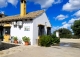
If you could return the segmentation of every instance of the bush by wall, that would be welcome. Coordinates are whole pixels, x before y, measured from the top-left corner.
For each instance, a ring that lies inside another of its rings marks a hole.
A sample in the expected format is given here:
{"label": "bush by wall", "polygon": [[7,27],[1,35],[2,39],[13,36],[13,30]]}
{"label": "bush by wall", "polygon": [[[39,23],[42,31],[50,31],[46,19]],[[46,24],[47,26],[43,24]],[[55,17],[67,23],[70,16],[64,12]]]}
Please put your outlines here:
{"label": "bush by wall", "polygon": [[60,38],[56,37],[57,36],[53,34],[51,35],[52,39],[52,44],[56,44],[54,43],[59,44],[60,42]]}
{"label": "bush by wall", "polygon": [[54,43],[59,44],[60,43],[60,39],[58,38],[54,35],[44,35],[40,37],[39,41],[39,45],[42,46],[48,47],[54,44]]}
{"label": "bush by wall", "polygon": [[52,39],[51,36],[47,35],[49,36],[46,35],[44,35],[40,37],[39,42],[40,46],[44,46],[48,47],[51,46],[52,42],[51,43]]}

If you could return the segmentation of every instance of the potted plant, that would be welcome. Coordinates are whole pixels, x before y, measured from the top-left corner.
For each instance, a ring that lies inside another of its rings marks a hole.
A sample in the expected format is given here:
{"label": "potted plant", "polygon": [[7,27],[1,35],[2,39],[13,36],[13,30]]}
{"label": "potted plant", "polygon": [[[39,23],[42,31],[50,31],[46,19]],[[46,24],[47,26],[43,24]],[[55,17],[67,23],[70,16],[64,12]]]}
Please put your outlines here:
{"label": "potted plant", "polygon": [[14,39],[14,43],[17,44],[18,44],[18,43],[17,39],[18,41],[17,37],[12,38]]}
{"label": "potted plant", "polygon": [[25,43],[25,45],[29,45],[30,40],[29,37],[24,36],[23,38],[22,36],[22,38]]}

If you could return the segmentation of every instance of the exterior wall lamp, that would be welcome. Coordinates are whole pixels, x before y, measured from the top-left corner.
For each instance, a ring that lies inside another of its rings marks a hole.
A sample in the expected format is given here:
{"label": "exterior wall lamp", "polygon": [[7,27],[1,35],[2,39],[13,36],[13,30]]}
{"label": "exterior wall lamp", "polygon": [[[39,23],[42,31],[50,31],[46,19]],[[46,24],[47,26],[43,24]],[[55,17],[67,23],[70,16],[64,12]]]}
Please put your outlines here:
{"label": "exterior wall lamp", "polygon": [[23,24],[23,22],[22,21],[18,21],[17,24],[18,26],[22,26]]}
{"label": "exterior wall lamp", "polygon": [[17,22],[15,21],[11,23],[15,26],[17,26]]}
{"label": "exterior wall lamp", "polygon": [[15,21],[11,23],[15,26],[19,26],[20,28],[23,24],[23,21]]}

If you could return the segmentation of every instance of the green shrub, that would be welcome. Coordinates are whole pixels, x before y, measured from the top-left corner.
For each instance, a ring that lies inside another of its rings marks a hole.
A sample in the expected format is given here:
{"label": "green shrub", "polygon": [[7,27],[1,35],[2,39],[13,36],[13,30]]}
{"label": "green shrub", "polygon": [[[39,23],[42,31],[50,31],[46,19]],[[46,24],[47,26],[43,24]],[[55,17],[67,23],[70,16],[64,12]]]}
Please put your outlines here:
{"label": "green shrub", "polygon": [[54,43],[59,44],[60,43],[60,39],[58,38],[54,38]]}
{"label": "green shrub", "polygon": [[39,43],[40,46],[43,46],[48,47],[55,44],[59,44],[60,42],[60,38],[56,37],[56,35],[42,35],[44,36],[40,36]]}
{"label": "green shrub", "polygon": [[51,46],[52,43],[51,42],[52,39],[51,36],[47,35],[49,36],[46,35],[42,35],[44,36],[41,36],[39,40],[39,44],[42,46],[48,47]]}
{"label": "green shrub", "polygon": [[60,38],[56,37],[57,36],[53,34],[52,36],[51,34],[52,40],[52,44],[56,43],[57,44],[61,43],[60,42]]}
{"label": "green shrub", "polygon": [[13,40],[14,38],[14,40],[18,40],[17,37],[14,36]]}
{"label": "green shrub", "polygon": [[23,41],[25,42],[29,42],[30,41],[29,37],[24,36],[23,38],[22,36]]}

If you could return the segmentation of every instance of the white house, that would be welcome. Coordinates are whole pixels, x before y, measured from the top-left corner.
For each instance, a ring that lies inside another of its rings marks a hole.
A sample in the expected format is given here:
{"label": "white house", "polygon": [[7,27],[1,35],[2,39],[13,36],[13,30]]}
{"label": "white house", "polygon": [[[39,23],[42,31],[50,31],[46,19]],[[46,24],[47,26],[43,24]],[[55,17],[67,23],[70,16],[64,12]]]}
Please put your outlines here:
{"label": "white house", "polygon": [[19,41],[22,41],[24,43],[22,40],[22,37],[25,36],[29,37],[30,39],[31,45],[36,45],[37,43],[37,38],[38,40],[39,36],[48,34],[46,35],[49,35],[51,32],[51,25],[47,16],[44,10],[40,10],[32,12],[26,14],[26,8],[25,3],[26,5],[26,0],[21,0],[21,13],[18,15],[12,16],[8,16],[0,18],[0,22],[1,26],[0,25],[1,29],[0,30],[1,30],[0,34],[1,32],[4,36],[4,41],[9,42],[12,35],[13,36],[17,36]]}

